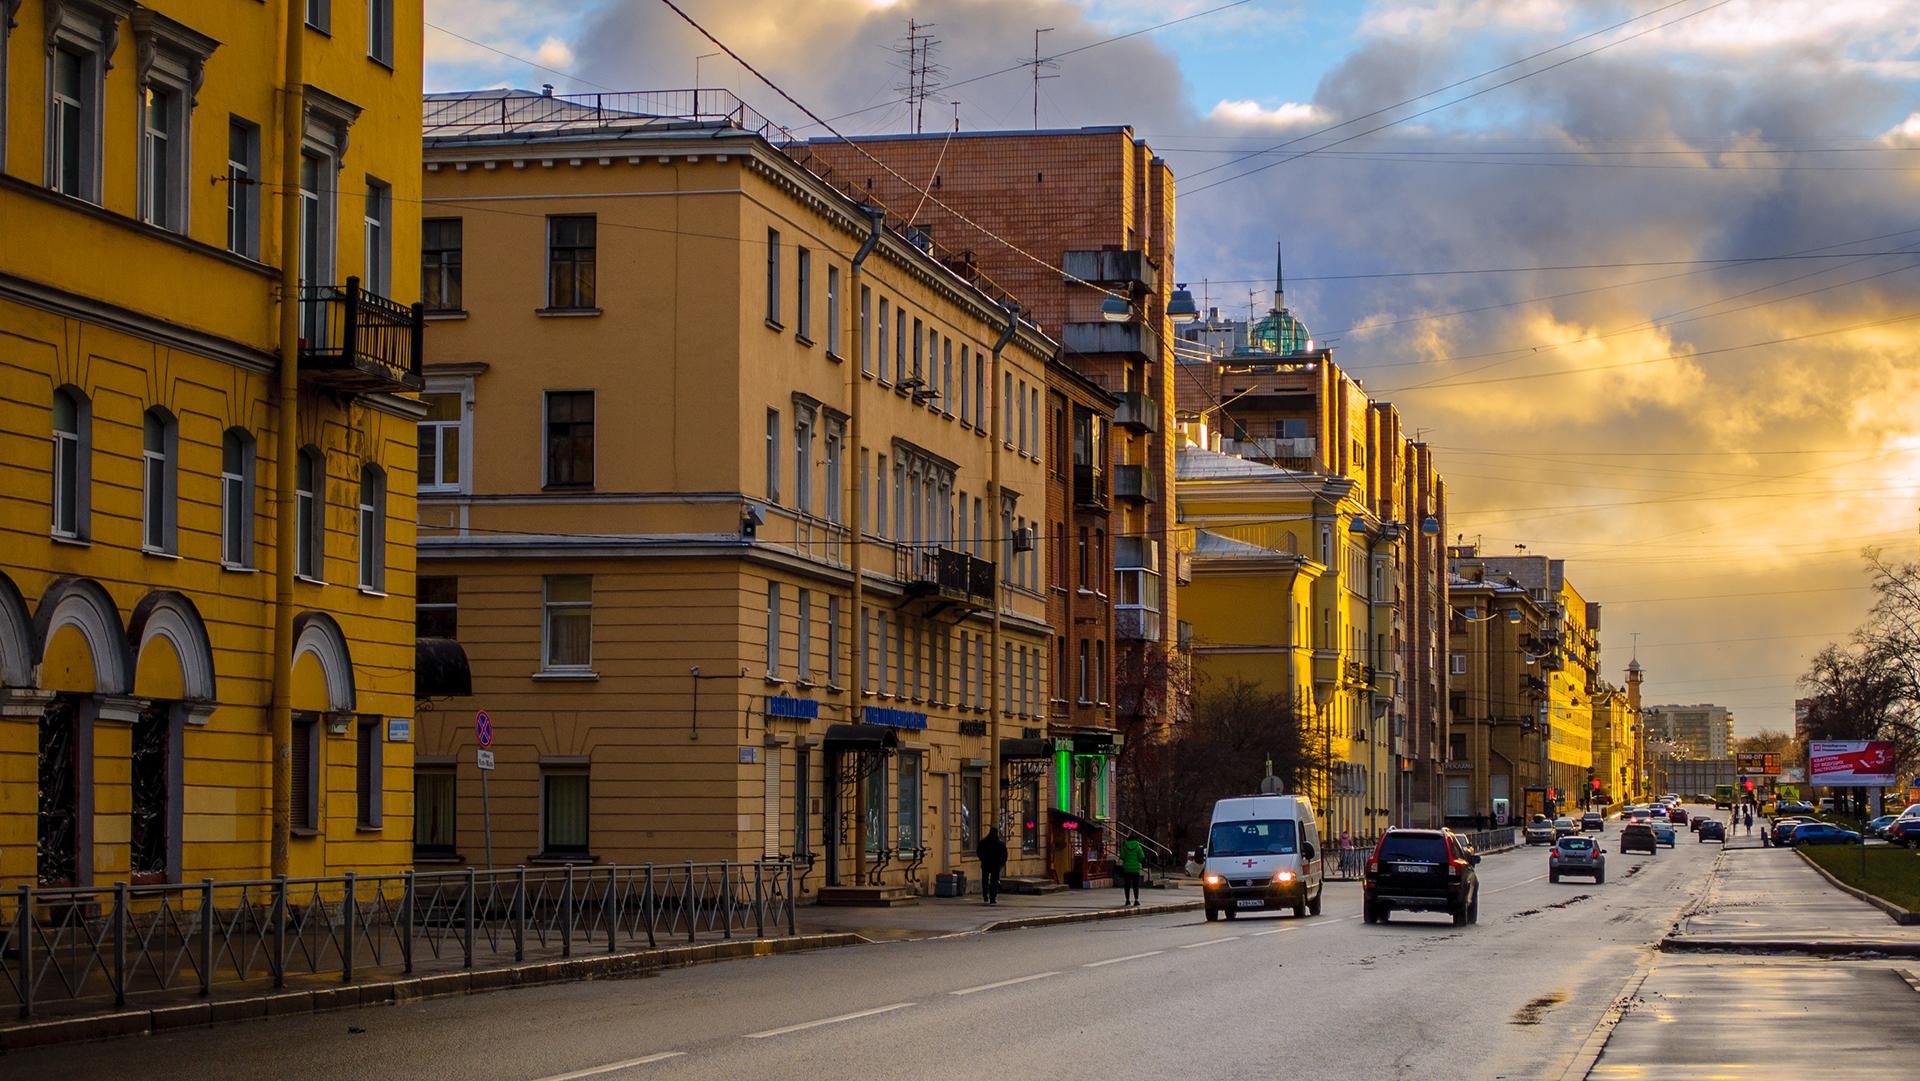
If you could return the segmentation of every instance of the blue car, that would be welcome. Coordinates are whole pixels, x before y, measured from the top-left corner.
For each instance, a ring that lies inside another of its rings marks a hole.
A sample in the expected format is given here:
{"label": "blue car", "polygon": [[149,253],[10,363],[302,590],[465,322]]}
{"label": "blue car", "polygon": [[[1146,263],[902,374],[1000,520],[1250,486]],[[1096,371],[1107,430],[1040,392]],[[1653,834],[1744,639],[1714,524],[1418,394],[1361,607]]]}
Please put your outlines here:
{"label": "blue car", "polygon": [[1652,825],[1657,844],[1671,848],[1676,846],[1676,831],[1674,827],[1663,822],[1657,822]]}
{"label": "blue car", "polygon": [[1842,845],[1863,843],[1860,834],[1826,822],[1816,822],[1801,825],[1790,832],[1783,841],[1789,847],[1803,845]]}

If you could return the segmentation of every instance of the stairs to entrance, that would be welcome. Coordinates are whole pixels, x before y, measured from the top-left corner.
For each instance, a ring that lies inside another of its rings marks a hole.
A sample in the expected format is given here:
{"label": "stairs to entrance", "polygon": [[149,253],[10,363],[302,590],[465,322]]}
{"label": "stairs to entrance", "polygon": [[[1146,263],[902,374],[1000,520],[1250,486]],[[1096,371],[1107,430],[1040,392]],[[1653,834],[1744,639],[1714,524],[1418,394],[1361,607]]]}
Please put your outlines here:
{"label": "stairs to entrance", "polygon": [[1001,892],[1013,894],[1049,894],[1065,891],[1069,887],[1040,876],[1011,876],[1002,878],[1000,885]]}
{"label": "stairs to entrance", "polygon": [[826,906],[861,907],[888,907],[917,904],[919,897],[915,891],[905,886],[860,886],[828,886],[820,888],[816,897],[816,904]]}

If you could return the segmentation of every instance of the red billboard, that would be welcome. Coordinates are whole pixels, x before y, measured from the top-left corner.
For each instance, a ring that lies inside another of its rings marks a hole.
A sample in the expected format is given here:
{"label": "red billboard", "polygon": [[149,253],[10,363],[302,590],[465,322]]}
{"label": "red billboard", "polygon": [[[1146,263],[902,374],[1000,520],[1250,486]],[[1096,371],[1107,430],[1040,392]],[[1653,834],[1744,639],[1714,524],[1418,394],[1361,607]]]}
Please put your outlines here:
{"label": "red billboard", "polygon": [[1895,783],[1895,751],[1892,743],[1887,741],[1814,741],[1809,744],[1809,782],[1817,786],[1888,786]]}

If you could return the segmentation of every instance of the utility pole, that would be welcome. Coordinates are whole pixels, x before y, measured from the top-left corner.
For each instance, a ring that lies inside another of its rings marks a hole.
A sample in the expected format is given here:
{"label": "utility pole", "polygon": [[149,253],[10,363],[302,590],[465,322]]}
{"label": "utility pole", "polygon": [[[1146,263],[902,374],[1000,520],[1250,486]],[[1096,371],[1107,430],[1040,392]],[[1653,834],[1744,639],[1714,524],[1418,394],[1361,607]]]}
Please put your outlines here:
{"label": "utility pole", "polygon": [[1055,28],[1037,28],[1034,32],[1034,52],[1028,64],[1032,71],[1032,91],[1033,129],[1038,131],[1038,109],[1041,80],[1058,78],[1058,75],[1044,74],[1043,72],[1057,67],[1057,63],[1051,59],[1043,58],[1040,51],[1040,35]]}

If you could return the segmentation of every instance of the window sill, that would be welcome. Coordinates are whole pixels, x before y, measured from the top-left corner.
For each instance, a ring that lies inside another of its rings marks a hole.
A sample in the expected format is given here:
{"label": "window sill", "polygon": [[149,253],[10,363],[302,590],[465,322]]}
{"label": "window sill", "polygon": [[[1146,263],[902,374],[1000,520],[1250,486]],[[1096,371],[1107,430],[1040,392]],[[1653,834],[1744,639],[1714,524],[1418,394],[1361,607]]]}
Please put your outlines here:
{"label": "window sill", "polygon": [[600,677],[597,672],[590,670],[558,670],[544,669],[531,674],[529,678],[537,681],[552,682],[588,682],[597,681]]}
{"label": "window sill", "polygon": [[56,544],[84,548],[91,548],[91,539],[80,536],[69,536],[56,533],[50,535],[52,541]]}
{"label": "window sill", "polygon": [[461,863],[465,861],[465,857],[457,853],[423,853],[416,849],[413,858],[415,864],[452,865]]}
{"label": "window sill", "polygon": [[463,309],[444,309],[440,310],[430,310],[423,312],[423,317],[427,322],[440,321],[457,321],[469,318],[469,312]]}
{"label": "window sill", "polygon": [[310,827],[291,827],[289,831],[291,837],[307,839],[316,838],[321,835],[321,831],[316,828]]}
{"label": "window sill", "polygon": [[815,343],[810,337],[803,333],[795,333],[795,341],[805,348],[811,348]]}
{"label": "window sill", "polygon": [[584,483],[551,483],[543,484],[541,490],[545,492],[583,492],[593,490],[594,485],[590,482]]}
{"label": "window sill", "polygon": [[603,314],[603,310],[598,307],[544,307],[535,309],[536,316],[544,318],[572,318],[597,317]]}
{"label": "window sill", "polygon": [[295,574],[295,581],[315,586],[324,586],[328,584],[325,580],[302,574]]}
{"label": "window sill", "polygon": [[529,855],[525,861],[530,865],[557,866],[569,864],[599,864],[600,857],[586,853],[539,853]]}
{"label": "window sill", "polygon": [[844,363],[845,358],[829,348],[825,353],[826,359],[839,363]]}
{"label": "window sill", "polygon": [[784,332],[785,329],[783,324],[772,318],[767,318],[764,321],[767,328],[777,332]]}
{"label": "window sill", "polygon": [[221,565],[223,571],[239,574],[253,574],[258,573],[258,568],[250,566],[232,563],[223,561]]}
{"label": "window sill", "polygon": [[376,835],[384,832],[384,825],[371,825],[363,823],[356,823],[356,833],[361,834],[372,834]]}
{"label": "window sill", "polygon": [[787,681],[777,676],[771,675],[766,675],[763,677],[765,685],[775,687],[784,687]]}
{"label": "window sill", "polygon": [[390,74],[394,71],[394,66],[391,58],[385,58],[372,54],[368,54],[367,59],[371,62],[383,68]]}
{"label": "window sill", "polygon": [[377,598],[385,598],[390,595],[382,589],[363,585],[358,588],[358,592],[362,595]]}

